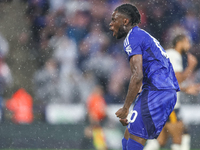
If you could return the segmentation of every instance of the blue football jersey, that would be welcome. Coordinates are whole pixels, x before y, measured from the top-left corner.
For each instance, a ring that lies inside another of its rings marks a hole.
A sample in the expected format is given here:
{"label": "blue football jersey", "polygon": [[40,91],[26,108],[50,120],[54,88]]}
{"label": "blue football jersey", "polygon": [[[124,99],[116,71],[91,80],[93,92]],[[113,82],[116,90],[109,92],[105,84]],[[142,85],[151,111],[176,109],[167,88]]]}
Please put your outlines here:
{"label": "blue football jersey", "polygon": [[174,71],[166,52],[165,51],[158,41],[148,33],[137,26],[136,26],[130,30],[127,36],[124,41],[124,49],[128,56],[130,61],[131,56],[136,55],[142,55],[143,61],[143,89],[156,90],[163,90],[167,89],[179,91],[179,87],[177,79],[176,79]]}

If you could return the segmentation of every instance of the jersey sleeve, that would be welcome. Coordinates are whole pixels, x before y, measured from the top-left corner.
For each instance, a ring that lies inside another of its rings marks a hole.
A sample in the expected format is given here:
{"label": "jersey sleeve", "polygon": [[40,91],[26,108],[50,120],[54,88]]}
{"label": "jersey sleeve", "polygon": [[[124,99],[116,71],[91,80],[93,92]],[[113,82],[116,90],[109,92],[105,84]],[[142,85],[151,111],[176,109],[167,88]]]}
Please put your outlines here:
{"label": "jersey sleeve", "polygon": [[130,58],[134,55],[136,55],[141,54],[142,56],[141,41],[137,39],[139,39],[140,38],[135,39],[137,38],[131,37],[131,35],[130,35],[125,39],[124,44],[124,50],[128,56],[129,60],[130,60]]}

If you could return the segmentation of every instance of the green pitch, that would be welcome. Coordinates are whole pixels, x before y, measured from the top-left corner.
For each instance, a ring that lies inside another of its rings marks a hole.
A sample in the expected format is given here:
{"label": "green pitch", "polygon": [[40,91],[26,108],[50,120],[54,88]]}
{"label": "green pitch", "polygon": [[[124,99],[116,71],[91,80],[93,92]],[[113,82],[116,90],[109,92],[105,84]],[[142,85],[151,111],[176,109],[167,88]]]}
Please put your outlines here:
{"label": "green pitch", "polygon": [[[83,149],[23,149],[17,148],[19,149],[0,149],[3,150],[85,150]],[[112,150],[122,150],[120,149],[109,149]],[[160,149],[163,150],[171,150],[169,149]],[[200,150],[200,149],[190,149],[193,150]],[[89,149],[92,150],[94,149]]]}

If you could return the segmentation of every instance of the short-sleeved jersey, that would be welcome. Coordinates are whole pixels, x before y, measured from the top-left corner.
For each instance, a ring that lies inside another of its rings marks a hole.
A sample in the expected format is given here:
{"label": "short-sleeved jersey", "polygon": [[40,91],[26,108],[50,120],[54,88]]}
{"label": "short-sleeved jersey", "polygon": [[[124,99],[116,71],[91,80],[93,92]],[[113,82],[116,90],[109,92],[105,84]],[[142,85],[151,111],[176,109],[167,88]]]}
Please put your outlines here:
{"label": "short-sleeved jersey", "polygon": [[[169,49],[167,50],[166,51],[168,56],[173,67],[175,73],[178,72],[183,72],[183,62],[182,57],[180,53],[174,49]],[[175,107],[175,109],[178,109],[180,106],[180,93],[177,93],[177,101]]]}
{"label": "short-sleeved jersey", "polygon": [[143,89],[156,90],[168,90],[166,89],[180,91],[179,87],[177,79],[176,79],[174,71],[166,52],[165,51],[158,41],[148,33],[137,26],[136,26],[130,30],[127,36],[124,41],[124,49],[128,56],[130,61],[130,58],[134,55],[142,55],[143,61]]}
{"label": "short-sleeved jersey", "polygon": [[169,49],[167,50],[166,51],[168,56],[173,67],[175,73],[176,72],[183,72],[183,62],[182,57],[180,53],[174,49]]}

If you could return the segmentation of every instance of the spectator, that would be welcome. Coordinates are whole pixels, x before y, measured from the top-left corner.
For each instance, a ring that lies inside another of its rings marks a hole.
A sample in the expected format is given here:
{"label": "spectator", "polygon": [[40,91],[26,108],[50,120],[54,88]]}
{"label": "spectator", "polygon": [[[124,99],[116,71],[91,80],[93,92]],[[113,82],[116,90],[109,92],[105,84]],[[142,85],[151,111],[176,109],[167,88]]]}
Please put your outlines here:
{"label": "spectator", "polygon": [[40,30],[45,27],[46,24],[45,19],[47,13],[49,9],[49,4],[48,0],[28,0],[28,5],[27,14],[30,20],[31,24],[32,35],[33,41],[36,45],[37,44],[40,42]]}
{"label": "spectator", "polygon": [[8,41],[4,38],[2,34],[0,32],[0,51],[1,57],[4,57],[8,54],[9,50],[9,45]]}
{"label": "spectator", "polygon": [[105,139],[103,130],[101,126],[102,121],[105,119],[106,115],[106,103],[103,97],[103,92],[102,88],[98,85],[97,85],[89,96],[87,102],[87,107],[89,122],[89,126],[85,128],[85,136],[88,138],[92,138],[93,140],[93,144],[96,150],[106,150],[107,148]]}
{"label": "spectator", "polygon": [[43,112],[46,105],[47,104],[51,102],[59,102],[60,99],[59,94],[58,88],[59,80],[59,76],[60,74],[57,62],[54,59],[50,58],[45,63],[44,67],[39,70],[35,73],[33,82],[34,84],[35,97],[38,102],[39,102],[40,106],[39,110]]}
{"label": "spectator", "polygon": [[50,44],[53,48],[54,49],[53,56],[59,63],[61,68],[61,72],[69,72],[75,68],[76,60],[78,51],[77,50],[76,44],[68,37],[65,35],[64,28],[60,28],[57,30],[57,34],[51,39]]}

